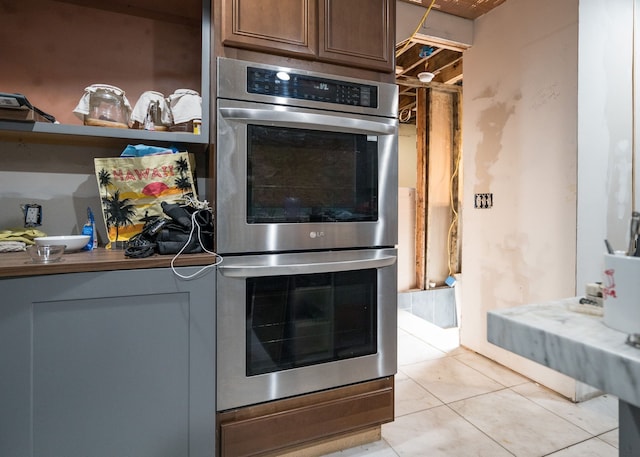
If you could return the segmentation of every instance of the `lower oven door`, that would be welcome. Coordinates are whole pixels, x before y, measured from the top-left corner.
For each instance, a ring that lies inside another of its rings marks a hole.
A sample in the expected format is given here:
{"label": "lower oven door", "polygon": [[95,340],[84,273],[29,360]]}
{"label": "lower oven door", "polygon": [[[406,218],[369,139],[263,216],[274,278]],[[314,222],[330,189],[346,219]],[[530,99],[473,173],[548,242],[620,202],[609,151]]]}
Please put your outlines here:
{"label": "lower oven door", "polygon": [[217,407],[220,411],[393,375],[397,368],[397,284],[396,249],[367,249],[362,250],[255,255],[227,257],[218,268],[217,297]]}

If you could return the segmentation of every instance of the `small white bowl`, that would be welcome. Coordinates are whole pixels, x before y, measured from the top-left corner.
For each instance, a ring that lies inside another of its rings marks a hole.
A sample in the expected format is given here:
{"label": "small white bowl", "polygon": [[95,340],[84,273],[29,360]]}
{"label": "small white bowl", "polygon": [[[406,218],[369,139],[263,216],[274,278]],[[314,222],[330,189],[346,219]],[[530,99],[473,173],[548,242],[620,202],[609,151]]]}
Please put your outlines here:
{"label": "small white bowl", "polygon": [[76,251],[81,249],[89,243],[90,235],[71,235],[69,236],[55,236],[37,237],[33,239],[37,245],[64,245],[66,252]]}

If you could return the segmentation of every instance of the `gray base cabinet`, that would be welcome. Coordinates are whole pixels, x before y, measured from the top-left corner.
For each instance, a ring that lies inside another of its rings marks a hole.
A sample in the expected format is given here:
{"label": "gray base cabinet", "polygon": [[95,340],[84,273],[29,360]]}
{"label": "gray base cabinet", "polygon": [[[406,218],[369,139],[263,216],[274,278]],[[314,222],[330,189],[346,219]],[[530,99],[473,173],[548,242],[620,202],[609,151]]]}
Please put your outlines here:
{"label": "gray base cabinet", "polygon": [[[0,280],[0,455],[4,457],[127,457],[213,456],[215,452],[215,272],[210,270],[192,281],[180,279],[168,268],[65,274]],[[181,268],[180,272],[194,272],[197,268]]]}

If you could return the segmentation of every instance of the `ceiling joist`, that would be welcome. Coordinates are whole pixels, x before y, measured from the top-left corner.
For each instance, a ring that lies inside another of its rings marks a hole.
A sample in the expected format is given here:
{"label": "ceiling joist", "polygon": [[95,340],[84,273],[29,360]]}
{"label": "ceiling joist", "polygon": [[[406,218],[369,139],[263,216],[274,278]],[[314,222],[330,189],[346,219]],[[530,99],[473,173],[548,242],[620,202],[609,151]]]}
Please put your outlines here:
{"label": "ceiling joist", "polygon": [[[419,87],[437,87],[442,90],[459,90],[463,80],[463,52],[469,47],[444,39],[415,33],[414,35],[396,45],[396,82],[399,87],[399,118],[401,122],[415,123],[416,95]],[[472,20],[477,18],[505,2],[507,0],[400,0],[404,2],[429,8],[433,1],[433,10]],[[433,80],[428,83],[419,81],[418,74],[426,71],[434,74]]]}

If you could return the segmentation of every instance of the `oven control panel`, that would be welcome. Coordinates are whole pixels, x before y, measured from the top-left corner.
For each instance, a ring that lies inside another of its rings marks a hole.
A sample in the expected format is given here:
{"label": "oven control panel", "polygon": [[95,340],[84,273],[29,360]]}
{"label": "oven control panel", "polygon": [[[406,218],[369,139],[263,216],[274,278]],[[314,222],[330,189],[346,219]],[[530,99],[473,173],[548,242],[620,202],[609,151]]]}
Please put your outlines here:
{"label": "oven control panel", "polygon": [[250,93],[289,98],[372,108],[378,108],[377,86],[349,82],[288,72],[260,68],[250,67],[247,70],[247,91]]}

